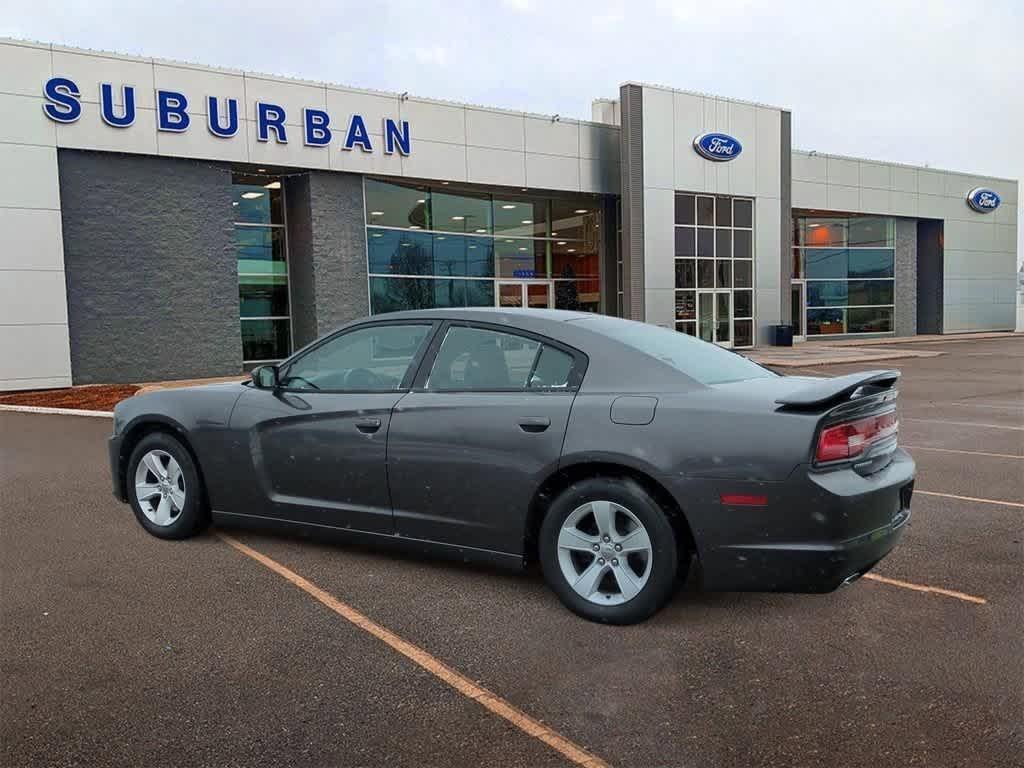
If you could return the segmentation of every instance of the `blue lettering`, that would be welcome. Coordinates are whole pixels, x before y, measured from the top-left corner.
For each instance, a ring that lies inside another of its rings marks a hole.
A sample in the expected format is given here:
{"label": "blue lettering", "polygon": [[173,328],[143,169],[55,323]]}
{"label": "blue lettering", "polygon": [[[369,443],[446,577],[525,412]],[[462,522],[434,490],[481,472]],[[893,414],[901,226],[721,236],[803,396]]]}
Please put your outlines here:
{"label": "blue lettering", "polygon": [[329,115],[324,111],[307,107],[303,110],[304,134],[304,143],[308,146],[325,146],[329,144],[332,138],[332,132],[328,126],[330,121]]}
{"label": "blue lettering", "polygon": [[135,109],[134,86],[122,86],[123,108],[121,116],[115,115],[115,108],[112,85],[108,83],[102,83],[100,87],[101,97],[101,116],[104,122],[113,127],[122,128],[130,126],[134,123],[136,111]]}
{"label": "blue lettering", "polygon": [[274,129],[276,143],[287,144],[287,139],[284,122],[286,113],[282,107],[267,103],[257,102],[257,137],[260,142],[269,142],[269,130]]}
{"label": "blue lettering", "polygon": [[356,114],[352,116],[347,135],[343,147],[346,150],[352,150],[356,144],[360,145],[361,149],[366,152],[372,152],[372,144],[364,121],[361,116]]}
{"label": "blue lettering", "polygon": [[171,91],[157,90],[157,126],[159,131],[178,132],[184,132],[189,128],[190,118],[186,110],[188,105],[187,99],[183,94]]}
{"label": "blue lettering", "polygon": [[395,151],[396,147],[401,155],[406,156],[410,155],[410,144],[409,123],[406,121],[401,121],[401,130],[394,120],[385,118],[384,122],[385,154],[391,154]]}
{"label": "blue lettering", "polygon": [[81,94],[75,82],[67,78],[55,77],[48,80],[44,86],[44,95],[47,101],[43,106],[43,110],[49,119],[62,123],[72,123],[80,118],[82,110],[79,100]]}
{"label": "blue lettering", "polygon": [[231,138],[238,132],[238,117],[237,100],[230,98],[226,99],[227,108],[227,125],[221,125],[219,110],[219,100],[215,97],[207,97],[207,128],[214,135],[221,138]]}

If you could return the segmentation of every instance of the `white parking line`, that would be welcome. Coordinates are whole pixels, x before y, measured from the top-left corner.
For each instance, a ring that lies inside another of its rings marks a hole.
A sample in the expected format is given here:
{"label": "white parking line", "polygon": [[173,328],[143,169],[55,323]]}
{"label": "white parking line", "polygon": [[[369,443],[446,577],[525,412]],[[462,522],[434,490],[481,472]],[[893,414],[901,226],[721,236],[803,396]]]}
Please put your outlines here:
{"label": "white parking line", "polygon": [[908,582],[878,575],[874,573],[866,573],[862,578],[915,591],[930,593],[950,597],[969,602],[982,605],[987,604],[987,599],[952,590]]}
{"label": "white parking line", "polygon": [[915,488],[913,492],[915,496],[919,494],[923,495],[947,498],[994,505],[998,505],[1019,508],[1024,508],[1024,503],[1012,501],[998,500],[964,496],[946,493],[921,490]]}
{"label": "white parking line", "polygon": [[62,415],[85,416],[107,418],[113,418],[113,411],[99,411],[89,410],[34,406],[0,404],[0,411],[41,414]]}
{"label": "white parking line", "polygon": [[1020,460],[1024,460],[1024,455],[1008,454],[986,452],[955,449],[949,449],[900,443],[900,447],[915,450],[921,450],[957,454],[975,455],[980,456],[1011,459]]}
{"label": "white parking line", "polygon": [[914,417],[901,416],[900,421],[906,421],[941,424],[970,427],[997,429],[1019,431],[1024,431],[1024,426],[1018,426],[994,424],[944,420],[936,419],[929,419]]}

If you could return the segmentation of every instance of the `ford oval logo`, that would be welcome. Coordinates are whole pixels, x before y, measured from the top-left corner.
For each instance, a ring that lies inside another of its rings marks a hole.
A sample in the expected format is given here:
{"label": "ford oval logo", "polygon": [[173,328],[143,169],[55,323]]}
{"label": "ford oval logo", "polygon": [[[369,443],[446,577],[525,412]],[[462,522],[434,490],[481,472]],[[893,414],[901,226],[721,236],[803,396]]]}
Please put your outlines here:
{"label": "ford oval logo", "polygon": [[727,161],[735,159],[742,151],[742,144],[735,138],[723,133],[705,133],[696,137],[693,142],[694,149],[702,156],[713,161]]}
{"label": "ford oval logo", "polygon": [[993,190],[979,187],[972,190],[968,193],[967,202],[971,208],[982,213],[988,213],[993,211],[998,208],[1001,202],[1000,196]]}

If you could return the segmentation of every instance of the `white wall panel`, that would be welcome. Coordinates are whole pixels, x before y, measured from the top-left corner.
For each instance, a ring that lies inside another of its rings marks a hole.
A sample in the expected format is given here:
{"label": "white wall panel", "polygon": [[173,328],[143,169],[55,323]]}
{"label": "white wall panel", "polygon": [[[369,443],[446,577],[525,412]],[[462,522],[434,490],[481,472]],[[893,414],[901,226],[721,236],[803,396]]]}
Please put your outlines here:
{"label": "white wall panel", "polygon": [[579,165],[580,191],[597,193],[618,194],[621,182],[620,177],[621,170],[619,163],[613,163],[603,160],[580,158]]}
{"label": "white wall panel", "polygon": [[617,162],[619,158],[619,130],[604,126],[582,123],[579,126],[579,151],[580,157],[589,159],[602,158]]}
{"label": "white wall panel", "polygon": [[[671,190],[653,189],[645,189],[644,194],[645,225],[644,232],[644,276],[645,286],[649,289],[675,288],[674,229],[674,194]],[[648,321],[661,322],[671,319],[652,314],[652,307],[647,307]]]}
{"label": "white wall panel", "polygon": [[[302,111],[305,107],[326,110],[326,89],[322,84],[260,77],[252,75],[244,75],[246,99],[243,119],[255,121],[257,116],[256,105],[258,101],[282,107],[285,111],[285,126],[302,126]],[[301,133],[297,137],[301,144]]]}
{"label": "white wall panel", "polygon": [[[99,104],[100,98],[100,83],[112,84],[116,103],[121,104],[121,85],[135,86],[136,108],[154,108],[155,100],[153,66],[150,60],[141,60],[109,54],[100,55],[75,51],[54,46],[52,67],[55,76],[67,77],[78,85],[83,103]],[[42,92],[40,83],[37,93]]]}
{"label": "white wall panel", "polygon": [[892,206],[891,192],[887,189],[881,189],[865,187],[860,188],[860,199],[856,210],[860,212],[880,214],[887,214],[891,212]]}
{"label": "white wall panel", "polygon": [[428,101],[410,98],[400,103],[401,119],[409,121],[413,142],[426,141],[443,142],[464,145],[466,141],[466,109],[460,106],[440,104]]}
{"label": "white wall panel", "polygon": [[645,292],[645,321],[660,326],[675,329],[675,289],[656,289],[648,288]]}
{"label": "white wall panel", "polygon": [[467,108],[465,112],[466,126],[466,143],[470,146],[512,150],[520,152],[525,151],[525,116],[521,114],[507,113]]}
{"label": "white wall panel", "polygon": [[673,117],[674,111],[673,96],[671,92],[662,89],[644,88],[642,102],[643,110],[643,181],[645,188],[675,189],[674,167],[673,156],[676,131]]}
{"label": "white wall panel", "polygon": [[64,272],[57,270],[4,270],[0,276],[0,327],[16,325],[67,324],[67,309]]}
{"label": "white wall panel", "polygon": [[898,191],[918,194],[918,176],[917,169],[896,165],[892,167],[892,189]]}
{"label": "white wall panel", "polygon": [[828,182],[830,185],[851,186],[858,186],[860,182],[859,169],[859,163],[855,161],[832,157],[828,157],[827,161],[828,173]]}
{"label": "white wall panel", "polygon": [[864,162],[859,162],[859,174],[860,178],[859,185],[863,187],[885,190],[890,190],[892,187],[892,167],[888,165]]}
{"label": "white wall panel", "polygon": [[[272,140],[264,142],[257,140],[257,126],[255,122],[246,121],[249,160],[254,163],[264,164],[293,165],[304,168],[321,169],[330,169],[330,153],[335,152],[365,152],[358,147],[352,150],[342,150],[338,142],[326,147],[313,147],[304,145],[300,128],[286,125],[288,144],[279,144],[273,139],[274,133],[270,134]],[[382,147],[374,146],[374,153],[382,152]]]}
{"label": "white wall panel", "polygon": [[792,162],[791,171],[793,180],[807,181],[825,184],[828,180],[827,169],[828,165],[826,157],[817,154],[813,155],[795,151],[792,154]]}
{"label": "white wall panel", "polygon": [[468,146],[466,150],[467,178],[470,182],[485,184],[501,184],[519,186],[527,186],[525,160],[523,153],[509,150]]}
{"label": "white wall panel", "polygon": [[942,172],[926,169],[918,169],[918,192],[924,194],[941,196],[945,195],[945,176]]}
{"label": "white wall panel", "polygon": [[6,326],[0,329],[0,390],[67,386],[71,385],[69,339],[67,325],[22,325]]}
{"label": "white wall panel", "polygon": [[248,113],[245,98],[245,81],[242,75],[206,69],[155,63],[153,69],[155,88],[179,92],[185,95],[189,102],[188,111],[194,122],[202,118],[203,123],[208,112],[207,105],[207,97],[218,97],[222,112],[219,116],[223,122],[226,117],[224,103],[229,98],[237,100],[239,121],[250,114],[254,117],[254,113]]}
{"label": "white wall panel", "polygon": [[859,188],[855,186],[842,186],[830,184],[827,187],[827,206],[828,210],[853,212],[858,209],[860,201]]}
{"label": "white wall panel", "polygon": [[340,149],[333,145],[323,149],[332,170],[399,176],[403,175],[403,163],[405,159],[397,152],[389,155],[379,151],[368,153],[358,149],[349,151]]}
{"label": "white wall panel", "polygon": [[[371,136],[383,137],[383,122],[385,118],[397,121],[403,119],[400,100],[394,96],[371,94],[328,87],[326,91],[327,105],[326,111],[331,115],[331,128],[335,134],[336,140],[343,137],[355,113],[361,115]],[[420,132],[410,130],[410,137],[414,152],[416,138],[420,137]]]}
{"label": "white wall panel", "polygon": [[756,286],[759,290],[765,288],[780,289],[781,258],[789,258],[790,254],[780,254],[781,230],[781,201],[777,198],[758,198],[755,203],[755,258]]}
{"label": "white wall panel", "polygon": [[403,158],[402,167],[405,175],[413,177],[457,181],[467,181],[467,151],[465,145],[420,140],[415,143],[415,151],[407,157]]}
{"label": "white wall panel", "polygon": [[42,109],[44,102],[41,98],[0,93],[0,114],[3,118],[0,122],[0,143],[14,143],[33,144],[53,147],[56,134],[54,122],[48,119]]}
{"label": "white wall panel", "polygon": [[[760,197],[779,198],[781,194],[781,163],[782,159],[781,132],[781,113],[775,109],[756,108],[756,165],[757,169],[756,188],[747,193]],[[735,163],[744,159],[742,154]]]}
{"label": "white wall panel", "polygon": [[673,94],[673,110],[675,127],[673,140],[674,186],[675,190],[701,192],[706,191],[706,173],[709,162],[696,153],[693,147],[694,138],[704,132],[703,98],[692,94],[677,92]]}
{"label": "white wall panel", "polygon": [[10,94],[43,97],[43,85],[52,76],[51,63],[51,53],[48,46],[38,46],[31,44],[0,41],[0,91]]}
{"label": "white wall panel", "polygon": [[[563,189],[580,190],[580,166],[578,157],[534,154],[526,153],[526,178],[525,185],[532,189]],[[468,150],[472,152],[477,149],[472,147]]]}
{"label": "white wall panel", "polygon": [[797,208],[822,209],[828,208],[828,188],[826,184],[813,182],[799,181],[793,180],[792,185],[792,207]]}
{"label": "white wall panel", "polygon": [[[156,132],[157,150],[160,155],[164,156],[245,162],[249,161],[249,154],[245,121],[240,121],[238,133],[233,138],[221,138],[214,135],[207,128],[205,115],[192,115],[193,124],[189,130],[184,132]],[[290,141],[301,143],[301,138],[289,135]]]}
{"label": "white wall panel", "polygon": [[[739,140],[744,149],[736,159],[718,164],[720,172],[724,170],[727,176],[727,194],[753,196],[760,194],[770,194],[777,198],[779,194],[779,149],[778,112],[773,114],[748,104],[732,103],[728,105],[729,132]],[[774,142],[774,163],[767,149]],[[719,180],[719,190],[723,188],[721,174]],[[774,185],[770,181],[774,174]],[[774,193],[770,192],[773,185]]]}
{"label": "white wall panel", "polygon": [[0,207],[31,208],[59,210],[59,199],[56,148],[15,144],[0,144],[0,179],[16,179],[18,183],[8,183],[0,184]]}
{"label": "white wall panel", "polygon": [[[82,103],[82,117],[74,123],[56,125],[56,139],[58,147],[156,155],[158,151],[155,111],[151,109],[137,108],[135,121],[133,125],[123,128],[112,127],[101,120],[99,105],[94,103]],[[193,125],[192,130],[205,130],[202,125]]]}
{"label": "white wall panel", "polygon": [[577,157],[580,153],[580,125],[574,121],[554,121],[548,118],[541,118],[526,116],[525,121],[525,148],[528,153],[534,153],[558,155]]}
{"label": "white wall panel", "polygon": [[[0,208],[0,270],[17,269],[63,270],[63,242],[61,226],[61,215],[59,211],[22,208]],[[8,279],[5,275],[0,274],[0,281]]]}

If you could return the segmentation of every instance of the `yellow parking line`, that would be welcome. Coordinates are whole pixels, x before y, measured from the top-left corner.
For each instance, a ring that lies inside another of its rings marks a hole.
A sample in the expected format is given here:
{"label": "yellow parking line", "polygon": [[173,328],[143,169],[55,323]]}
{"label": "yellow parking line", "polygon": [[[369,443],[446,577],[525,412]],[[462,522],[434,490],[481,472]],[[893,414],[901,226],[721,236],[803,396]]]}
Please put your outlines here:
{"label": "yellow parking line", "polygon": [[862,578],[886,584],[916,591],[937,594],[977,604],[983,605],[987,604],[987,600],[983,598],[952,590],[928,586],[885,577],[874,573],[866,573]]}
{"label": "yellow parking line", "polygon": [[609,768],[607,763],[547,726],[534,719],[507,701],[477,684],[445,664],[431,654],[387,629],[278,562],[228,535],[218,532],[217,536],[238,551],[263,565],[293,584],[352,624],[380,640],[462,694],[508,722],[525,733],[552,748],[574,764],[588,768]]}
{"label": "yellow parking line", "polygon": [[939,497],[996,505],[1006,506],[1018,508],[1024,508],[1024,503],[1001,500],[996,500],[937,492],[933,492],[915,489],[913,495],[919,495],[917,494]]}
{"label": "yellow parking line", "polygon": [[974,451],[954,449],[948,449],[933,447],[916,445],[912,445],[901,443],[901,447],[917,450],[923,450],[940,452],[958,454],[974,455],[990,457],[1024,460],[1024,455],[1008,454]]}

